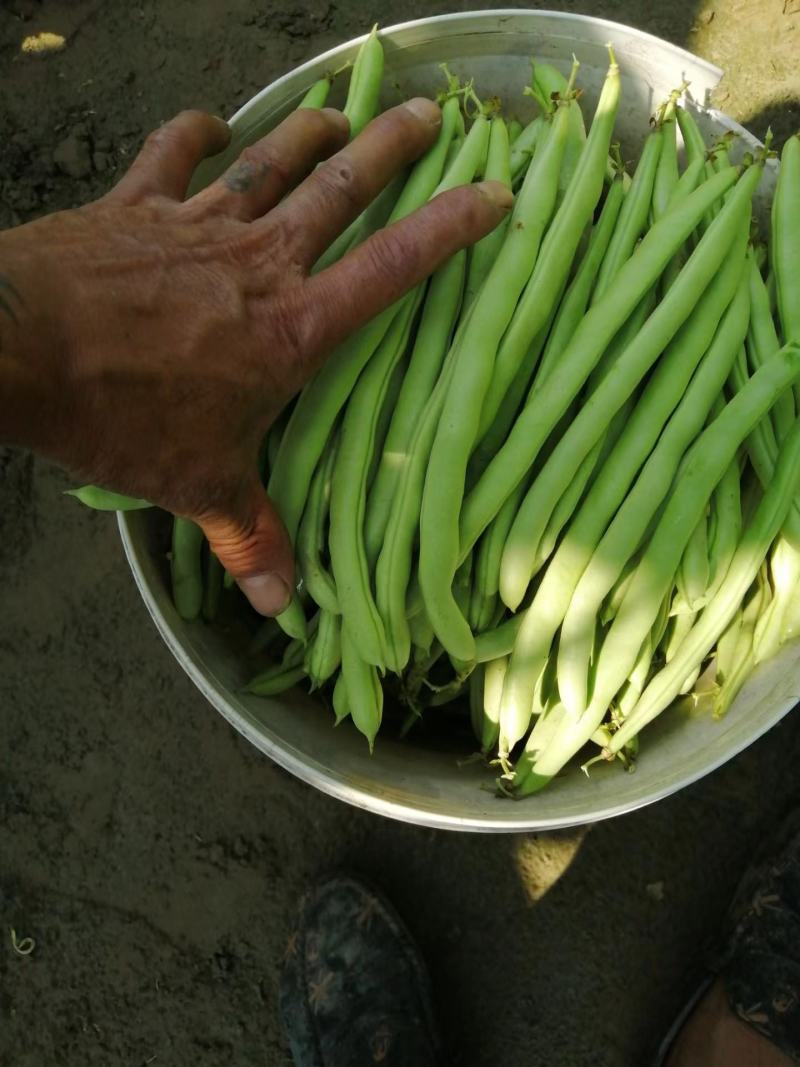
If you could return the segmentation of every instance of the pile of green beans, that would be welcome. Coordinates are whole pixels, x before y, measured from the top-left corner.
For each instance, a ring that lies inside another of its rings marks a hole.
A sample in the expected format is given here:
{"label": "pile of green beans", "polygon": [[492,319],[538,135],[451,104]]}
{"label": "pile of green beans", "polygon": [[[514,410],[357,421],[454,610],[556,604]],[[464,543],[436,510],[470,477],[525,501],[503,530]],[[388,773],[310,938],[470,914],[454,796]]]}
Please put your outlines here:
{"label": "pile of green beans", "polygon": [[[441,191],[485,178],[501,181],[517,194],[511,218],[341,345],[271,431],[263,449],[264,482],[295,544],[299,584],[291,608],[278,620],[261,623],[248,652],[256,661],[248,692],[267,697],[304,683],[333,709],[336,725],[349,717],[373,749],[385,712],[406,732],[437,720],[452,729],[460,754],[469,729],[502,793],[524,796],[542,789],[574,759],[634,764],[641,729],[687,693],[722,717],[757,664],[770,658],[800,631],[800,136],[789,137],[778,161],[769,146],[733,165],[731,137],[708,147],[680,86],[651,118],[642,115],[643,149],[628,175],[613,137],[622,84],[611,50],[608,72],[593,116],[581,109],[577,60],[568,77],[550,65],[534,62],[531,82],[517,101],[482,103],[475,88],[445,71],[442,127],[435,145],[346,230],[316,266],[322,270],[387,222],[401,218]],[[174,520],[171,562],[175,607],[183,618],[252,617],[191,521]],[[381,37],[373,30],[354,63],[345,110],[355,134],[378,112],[383,71]],[[768,241],[758,239],[751,205],[767,166],[778,171]],[[148,506],[89,486],[75,493],[90,506],[113,509]],[[312,86],[299,106],[323,106],[331,78]]]}

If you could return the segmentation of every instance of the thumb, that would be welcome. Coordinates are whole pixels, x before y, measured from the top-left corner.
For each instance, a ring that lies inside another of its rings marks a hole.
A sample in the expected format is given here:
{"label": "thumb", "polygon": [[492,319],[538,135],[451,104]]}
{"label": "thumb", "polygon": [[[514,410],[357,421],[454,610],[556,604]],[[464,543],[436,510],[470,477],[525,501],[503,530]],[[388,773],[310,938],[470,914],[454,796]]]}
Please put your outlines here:
{"label": "thumb", "polygon": [[276,616],[288,607],[294,590],[294,563],[292,547],[283,523],[261,485],[255,480],[229,509],[219,509],[195,519],[205,534],[211,549],[237,583],[256,611],[265,616]]}

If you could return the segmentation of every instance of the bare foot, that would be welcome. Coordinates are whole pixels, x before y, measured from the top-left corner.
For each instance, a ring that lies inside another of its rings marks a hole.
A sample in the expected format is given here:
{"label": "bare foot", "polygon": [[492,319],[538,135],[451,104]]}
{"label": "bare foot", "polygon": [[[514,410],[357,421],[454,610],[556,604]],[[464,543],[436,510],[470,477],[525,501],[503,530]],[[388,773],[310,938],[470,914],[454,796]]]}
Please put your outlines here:
{"label": "bare foot", "polygon": [[769,1040],[739,1018],[729,1006],[722,980],[717,980],[690,1016],[680,1033],[667,1061],[667,1067],[792,1067],[792,1060],[772,1044]]}

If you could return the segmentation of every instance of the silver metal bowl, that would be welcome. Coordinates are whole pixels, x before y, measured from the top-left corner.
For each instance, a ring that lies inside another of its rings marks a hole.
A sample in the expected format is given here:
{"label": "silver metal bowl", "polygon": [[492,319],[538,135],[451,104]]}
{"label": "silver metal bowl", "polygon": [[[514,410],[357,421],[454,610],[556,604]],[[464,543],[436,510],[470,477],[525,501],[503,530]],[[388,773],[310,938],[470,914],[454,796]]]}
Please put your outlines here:
{"label": "silver metal bowl", "polygon": [[[293,774],[330,795],[379,814],[425,826],[478,831],[532,831],[592,822],[627,812],[667,796],[702,777],[747,747],[791,709],[800,696],[800,652],[793,647],[755,673],[723,721],[715,723],[706,712],[672,710],[645,732],[636,774],[625,774],[616,766],[600,767],[589,779],[574,769],[533,798],[518,803],[496,798],[487,786],[487,771],[465,760],[473,747],[465,733],[410,736],[404,743],[383,732],[371,758],[362,737],[347,725],[333,731],[331,716],[313,699],[298,690],[278,699],[255,698],[240,692],[249,670],[234,637],[221,630],[180,620],[170,600],[166,559],[168,517],[156,511],[120,514],[119,525],[127,557],[143,598],[159,630],[178,662],[213,706],[253,744]],[[456,74],[474,78],[478,93],[498,94],[527,116],[521,89],[528,79],[531,56],[555,63],[567,73],[574,52],[581,62],[580,79],[588,109],[593,107],[607,67],[606,41],[613,45],[622,71],[623,97],[617,125],[626,154],[637,153],[653,108],[685,78],[698,108],[698,118],[708,136],[734,129],[747,147],[758,144],[746,131],[723,115],[704,106],[722,73],[718,68],[643,32],[599,19],[541,11],[500,10],[429,18],[386,29],[380,34],[386,51],[386,105],[413,94],[433,94],[441,85],[440,63],[446,62]],[[234,141],[227,153],[203,166],[194,181],[197,188],[216,176],[244,146],[270,129],[297,104],[310,83],[355,54],[361,40],[354,40],[311,61],[265,88],[233,116]],[[774,171],[761,183],[760,206],[763,214],[774,182]]]}

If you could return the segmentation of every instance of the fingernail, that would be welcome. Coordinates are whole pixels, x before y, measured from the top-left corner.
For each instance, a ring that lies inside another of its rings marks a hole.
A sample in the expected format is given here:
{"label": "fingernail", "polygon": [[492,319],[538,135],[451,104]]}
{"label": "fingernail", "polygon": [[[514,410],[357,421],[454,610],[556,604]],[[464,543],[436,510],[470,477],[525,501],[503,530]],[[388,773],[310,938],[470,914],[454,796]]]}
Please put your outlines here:
{"label": "fingernail", "polygon": [[212,115],[212,117],[219,128],[220,132],[220,136],[226,143],[230,141],[232,133],[230,126],[224,119],[216,115]]}
{"label": "fingernail", "polygon": [[514,201],[514,194],[502,182],[496,181],[485,181],[476,184],[476,188],[502,210],[507,211],[513,207]]}
{"label": "fingernail", "polygon": [[442,124],[441,111],[438,105],[433,101],[423,97],[418,97],[407,101],[404,106],[410,112],[416,117],[428,123],[433,126],[438,126]]}
{"label": "fingernail", "polygon": [[290,588],[281,576],[274,572],[268,572],[238,580],[238,585],[256,611],[265,616],[273,617],[279,614],[288,607],[292,596]]}

